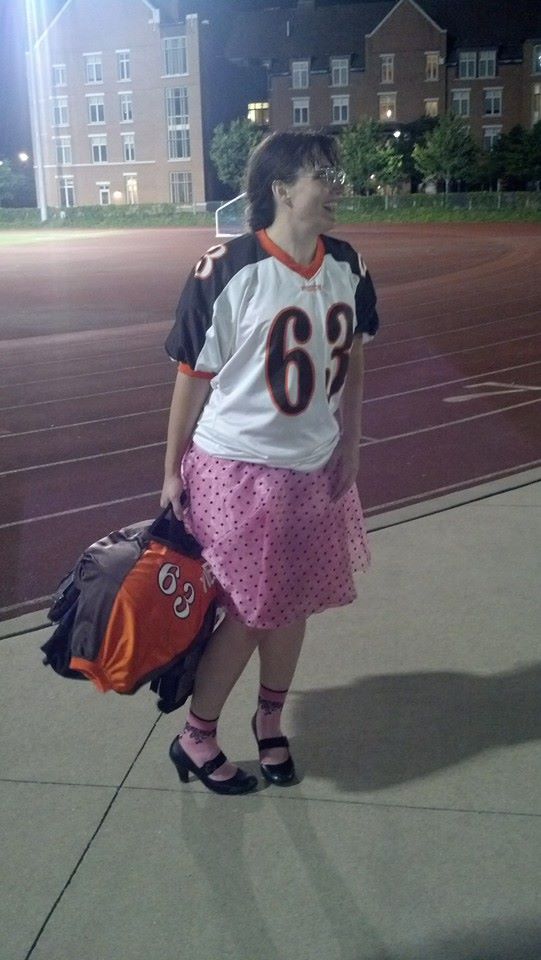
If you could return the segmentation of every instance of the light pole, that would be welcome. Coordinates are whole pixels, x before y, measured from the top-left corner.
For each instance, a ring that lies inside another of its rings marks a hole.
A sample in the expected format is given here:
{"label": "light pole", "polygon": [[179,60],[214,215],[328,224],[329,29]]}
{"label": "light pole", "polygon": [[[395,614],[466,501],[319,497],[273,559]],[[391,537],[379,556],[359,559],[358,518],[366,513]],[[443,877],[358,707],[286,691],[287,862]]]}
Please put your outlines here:
{"label": "light pole", "polygon": [[25,0],[25,8],[28,42],[27,61],[31,127],[34,152],[36,176],[36,190],[41,222],[45,222],[47,218],[47,210],[46,193],[43,160],[41,130],[41,106],[39,96],[39,85],[37,65],[38,53],[38,37],[37,20],[35,6],[35,0]]}

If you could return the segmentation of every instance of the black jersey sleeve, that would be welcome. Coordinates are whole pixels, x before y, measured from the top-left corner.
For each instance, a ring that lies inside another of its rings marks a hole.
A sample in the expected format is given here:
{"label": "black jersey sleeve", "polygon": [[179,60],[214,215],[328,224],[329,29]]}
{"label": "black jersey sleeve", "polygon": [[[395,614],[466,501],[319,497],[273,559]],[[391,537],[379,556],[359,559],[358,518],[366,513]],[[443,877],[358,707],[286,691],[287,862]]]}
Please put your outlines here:
{"label": "black jersey sleeve", "polygon": [[324,235],[323,239],[326,251],[339,261],[347,262],[354,277],[358,278],[355,291],[356,324],[354,333],[358,335],[365,334],[369,337],[374,337],[379,327],[379,319],[376,307],[377,297],[371,277],[362,257],[348,242]]}

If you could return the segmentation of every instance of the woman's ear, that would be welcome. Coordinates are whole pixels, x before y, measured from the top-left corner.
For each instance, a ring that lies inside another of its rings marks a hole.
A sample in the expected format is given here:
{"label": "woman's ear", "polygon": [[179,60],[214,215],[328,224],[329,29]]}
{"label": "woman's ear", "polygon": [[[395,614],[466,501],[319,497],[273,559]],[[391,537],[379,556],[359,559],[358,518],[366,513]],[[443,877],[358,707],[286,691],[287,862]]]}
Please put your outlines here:
{"label": "woman's ear", "polygon": [[274,199],[277,205],[285,204],[287,206],[292,207],[292,202],[289,193],[289,188],[287,184],[279,180],[275,180],[272,184],[272,190]]}

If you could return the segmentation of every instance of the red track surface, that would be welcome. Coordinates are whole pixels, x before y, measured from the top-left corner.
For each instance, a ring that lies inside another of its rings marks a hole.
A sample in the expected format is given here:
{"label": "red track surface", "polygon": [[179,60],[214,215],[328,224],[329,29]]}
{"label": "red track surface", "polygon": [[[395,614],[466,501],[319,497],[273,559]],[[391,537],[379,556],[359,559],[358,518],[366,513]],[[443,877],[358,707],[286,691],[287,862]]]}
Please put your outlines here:
{"label": "red track surface", "polygon": [[[0,247],[0,619],[43,607],[56,584],[86,545],[114,528],[156,513],[166,418],[174,372],[162,349],[179,291],[193,261],[215,238],[210,230],[164,230],[57,235],[52,238],[14,235],[15,244]],[[378,290],[382,329],[368,349],[362,473],[359,480],[365,511],[369,516],[528,469],[540,463],[541,431],[538,405],[541,400],[541,229],[536,225],[377,225],[340,229],[366,257]]]}

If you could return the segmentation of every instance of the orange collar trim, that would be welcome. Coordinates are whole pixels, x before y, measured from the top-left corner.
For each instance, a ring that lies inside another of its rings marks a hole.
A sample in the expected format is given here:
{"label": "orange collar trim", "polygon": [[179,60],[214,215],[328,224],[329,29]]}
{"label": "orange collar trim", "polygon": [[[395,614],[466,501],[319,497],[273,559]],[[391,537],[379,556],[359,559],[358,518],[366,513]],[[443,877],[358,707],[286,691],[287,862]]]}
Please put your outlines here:
{"label": "orange collar trim", "polygon": [[322,265],[325,253],[324,246],[322,239],[318,237],[314,258],[310,264],[304,265],[298,263],[280,247],[271,240],[266,231],[263,229],[256,232],[257,239],[266,252],[277,259],[288,268],[299,274],[306,279],[310,279],[318,272]]}

